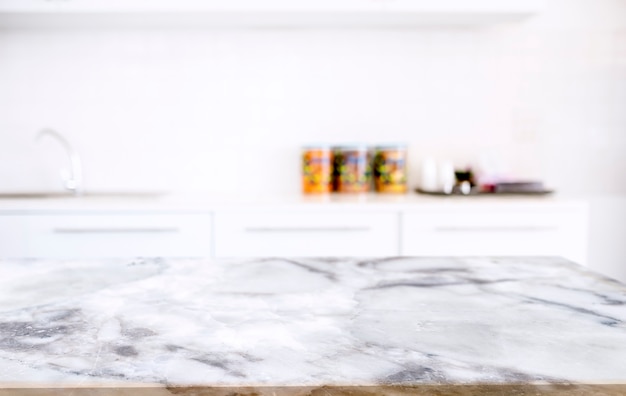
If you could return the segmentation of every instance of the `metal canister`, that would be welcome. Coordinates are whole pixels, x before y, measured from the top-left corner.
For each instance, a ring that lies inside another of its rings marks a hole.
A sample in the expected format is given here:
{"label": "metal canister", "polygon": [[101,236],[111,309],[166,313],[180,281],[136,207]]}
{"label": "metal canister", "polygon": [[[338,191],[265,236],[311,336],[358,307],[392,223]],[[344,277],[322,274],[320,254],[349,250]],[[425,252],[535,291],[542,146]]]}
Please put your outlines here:
{"label": "metal canister", "polygon": [[371,178],[371,168],[369,159],[367,146],[355,144],[336,147],[334,150],[334,182],[336,191],[342,193],[360,193],[369,191]]}
{"label": "metal canister", "polygon": [[303,147],[302,153],[302,189],[304,194],[317,193],[330,193],[332,190],[333,154],[330,145],[310,145]]}
{"label": "metal canister", "polygon": [[406,161],[407,155],[407,149],[405,144],[394,144],[392,145],[381,145],[374,148],[373,170],[375,190],[382,193],[405,193],[407,190],[407,165]]}

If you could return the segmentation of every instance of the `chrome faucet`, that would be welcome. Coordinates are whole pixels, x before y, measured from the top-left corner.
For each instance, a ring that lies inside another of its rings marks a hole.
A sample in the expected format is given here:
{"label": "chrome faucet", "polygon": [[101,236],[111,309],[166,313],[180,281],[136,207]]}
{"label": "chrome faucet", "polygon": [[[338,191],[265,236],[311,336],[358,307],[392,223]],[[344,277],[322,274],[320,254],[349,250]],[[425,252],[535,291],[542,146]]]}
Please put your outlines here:
{"label": "chrome faucet", "polygon": [[82,195],[83,189],[82,166],[80,158],[78,154],[72,147],[66,138],[55,130],[48,128],[43,129],[37,134],[36,139],[38,141],[45,136],[49,136],[58,142],[65,150],[69,160],[70,166],[70,172],[66,175],[62,175],[65,188],[76,196]]}

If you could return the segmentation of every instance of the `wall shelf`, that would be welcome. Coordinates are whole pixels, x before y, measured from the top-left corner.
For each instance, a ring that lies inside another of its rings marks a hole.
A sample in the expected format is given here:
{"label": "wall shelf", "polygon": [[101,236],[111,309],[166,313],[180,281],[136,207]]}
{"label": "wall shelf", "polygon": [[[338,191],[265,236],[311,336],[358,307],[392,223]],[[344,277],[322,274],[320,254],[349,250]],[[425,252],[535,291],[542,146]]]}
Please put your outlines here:
{"label": "wall shelf", "polygon": [[317,28],[407,28],[425,26],[467,26],[486,25],[524,20],[540,12],[543,0],[319,0],[158,0],[0,0],[0,28],[77,28],[100,27],[170,27]]}

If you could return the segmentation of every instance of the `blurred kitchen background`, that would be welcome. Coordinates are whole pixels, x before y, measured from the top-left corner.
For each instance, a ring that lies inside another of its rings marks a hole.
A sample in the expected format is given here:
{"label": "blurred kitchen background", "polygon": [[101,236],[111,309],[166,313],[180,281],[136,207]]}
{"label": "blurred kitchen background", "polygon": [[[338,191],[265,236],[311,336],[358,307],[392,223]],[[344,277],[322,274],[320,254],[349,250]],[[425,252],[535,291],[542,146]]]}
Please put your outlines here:
{"label": "blurred kitchen background", "polygon": [[622,271],[626,264],[626,80],[626,0],[544,0],[540,12],[522,21],[472,26],[258,28],[178,26],[145,27],[92,25],[49,28],[13,22],[5,16],[0,28],[0,191],[61,189],[57,168],[66,159],[55,142],[34,142],[35,133],[47,126],[62,132],[82,156],[86,190],[112,190],[237,193],[241,194],[298,193],[300,189],[299,147],[308,142],[364,142],[370,144],[406,141],[409,151],[409,189],[419,185],[420,164],[425,157],[449,159],[459,166],[474,165],[484,157],[495,158],[508,172],[520,178],[539,179],[560,193],[588,199],[591,204],[590,261],[609,272]]}

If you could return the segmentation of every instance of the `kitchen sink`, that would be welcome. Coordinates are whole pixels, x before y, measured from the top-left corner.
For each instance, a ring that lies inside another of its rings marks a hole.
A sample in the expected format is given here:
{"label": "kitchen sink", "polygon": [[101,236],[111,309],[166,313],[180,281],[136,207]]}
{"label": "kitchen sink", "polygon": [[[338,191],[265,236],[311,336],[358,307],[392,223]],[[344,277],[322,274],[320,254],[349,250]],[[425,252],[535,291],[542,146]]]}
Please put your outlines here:
{"label": "kitchen sink", "polygon": [[73,200],[96,199],[100,198],[105,199],[149,199],[158,198],[167,194],[161,191],[131,191],[84,190],[84,179],[81,158],[65,136],[53,129],[49,128],[43,128],[36,136],[37,141],[45,137],[52,139],[62,146],[66,153],[70,167],[68,172],[61,173],[65,190],[47,190],[38,191],[34,190],[10,191],[0,191],[0,200],[5,199],[30,199],[34,200],[47,199],[68,199]]}
{"label": "kitchen sink", "polygon": [[0,199],[52,199],[67,198],[74,199],[107,198],[131,199],[142,198],[159,198],[168,194],[165,192],[141,192],[119,191],[88,191],[76,196],[70,192],[57,191],[39,192],[28,192],[0,192]]}

